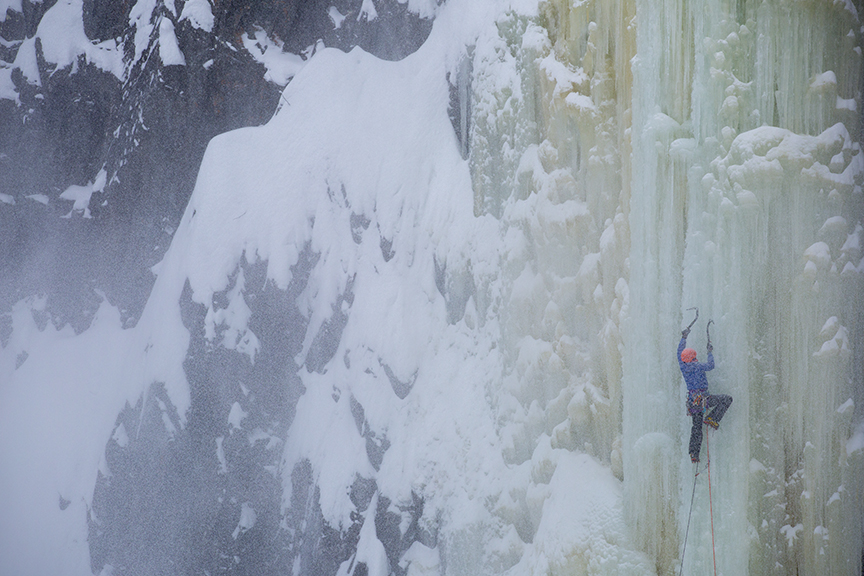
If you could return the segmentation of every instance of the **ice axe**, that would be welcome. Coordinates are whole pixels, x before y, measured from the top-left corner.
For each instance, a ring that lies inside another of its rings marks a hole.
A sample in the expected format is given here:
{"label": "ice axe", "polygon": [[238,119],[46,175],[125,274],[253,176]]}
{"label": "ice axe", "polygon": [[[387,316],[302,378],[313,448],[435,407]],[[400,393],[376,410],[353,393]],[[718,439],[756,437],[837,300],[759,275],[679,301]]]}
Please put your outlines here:
{"label": "ice axe", "polygon": [[707,349],[710,353],[713,349],[713,347],[711,342],[710,333],[710,326],[713,322],[713,320],[709,319],[709,320],[706,327],[707,343]]}
{"label": "ice axe", "polygon": [[689,332],[698,319],[699,313],[698,307],[691,307],[693,308],[688,308],[687,311],[691,310],[695,310],[696,314],[693,320],[688,326],[685,331],[685,332],[689,333]]}

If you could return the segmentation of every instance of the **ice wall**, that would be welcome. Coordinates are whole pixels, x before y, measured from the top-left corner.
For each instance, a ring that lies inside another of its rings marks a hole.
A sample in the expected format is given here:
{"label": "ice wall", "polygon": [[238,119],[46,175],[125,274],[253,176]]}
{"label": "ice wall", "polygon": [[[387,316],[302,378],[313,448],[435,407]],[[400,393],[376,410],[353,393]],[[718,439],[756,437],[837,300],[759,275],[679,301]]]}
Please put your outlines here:
{"label": "ice wall", "polygon": [[[730,574],[857,574],[860,569],[862,498],[861,406],[863,357],[855,341],[862,332],[861,233],[862,209],[860,135],[861,31],[856,9],[851,3],[673,2],[542,2],[537,18],[501,18],[496,53],[479,41],[474,58],[474,122],[471,157],[476,212],[497,215],[507,229],[523,238],[525,253],[501,273],[506,302],[501,314],[507,385],[501,395],[517,400],[502,433],[513,440],[512,462],[520,462],[543,441],[596,455],[624,478],[624,499],[631,533],[661,575],[678,571],[693,475],[685,447],[689,432],[683,386],[673,353],[689,306],[699,306],[703,314],[690,342],[704,353],[706,320],[713,317],[717,368],[710,377],[714,391],[733,395],[736,401],[721,431],[710,435],[718,572]],[[713,569],[706,474],[699,481],[684,573]],[[503,87],[501,68],[514,70]]]}
{"label": "ice wall", "polygon": [[[548,435],[555,447],[583,450],[608,463],[620,474],[621,383],[619,322],[627,300],[627,253],[629,242],[626,208],[629,191],[629,160],[620,150],[627,149],[621,99],[627,97],[628,70],[616,71],[615,57],[624,59],[631,36],[615,37],[589,20],[590,9],[574,9],[575,14],[549,3],[535,19],[509,14],[498,21],[499,38],[478,42],[474,59],[474,122],[471,157],[476,213],[498,215],[506,234],[519,239],[520,251],[511,253],[498,279],[504,291],[502,310],[502,342],[507,353],[508,373],[502,397],[512,395],[522,408],[508,419],[505,433],[513,445],[509,458],[516,463],[529,457],[539,435]],[[623,30],[629,17],[625,5],[610,8],[607,16]]]}
{"label": "ice wall", "polygon": [[[861,35],[856,9],[847,3],[673,3],[639,6],[638,60],[634,64],[633,134],[634,180],[631,209],[631,308],[625,358],[625,485],[632,517],[648,521],[661,510],[644,507],[643,485],[657,485],[656,471],[640,451],[645,439],[658,433],[680,460],[662,473],[677,475],[679,503],[686,504],[692,478],[681,446],[688,432],[681,410],[683,395],[671,348],[689,306],[701,306],[702,318],[715,318],[714,343],[718,365],[710,378],[714,391],[731,394],[736,400],[720,432],[711,434],[718,571],[730,574],[857,574],[860,569],[862,457],[851,422],[861,418],[862,355],[854,334],[860,338],[862,317],[861,259],[854,249],[860,240],[862,212],[860,134]],[[711,534],[706,505],[707,485],[700,483],[684,571],[702,572],[711,568]],[[670,550],[670,533],[653,535],[656,550]],[[691,342],[704,351],[703,330]],[[685,525],[684,506],[677,511],[679,526]],[[647,413],[640,397],[655,402]],[[679,46],[669,46],[670,38],[684,39]]]}
{"label": "ice wall", "polygon": [[[512,468],[533,470],[527,484],[510,493],[527,512],[527,518],[506,514],[527,546],[512,573],[567,572],[579,574],[651,573],[645,556],[634,554],[627,535],[620,541],[626,554],[608,554],[583,544],[579,532],[551,534],[544,528],[569,512],[555,505],[564,494],[549,493],[548,476],[567,473],[555,453],[588,455],[622,478],[621,428],[622,424],[621,321],[627,316],[629,231],[628,217],[631,171],[629,139],[630,59],[636,50],[633,3],[594,3],[542,2],[536,14],[505,13],[472,46],[472,125],[470,157],[476,216],[496,218],[500,223],[505,255],[492,278],[475,274],[476,302],[492,301],[500,326],[502,381],[492,398],[506,461]],[[576,474],[563,484],[550,483],[568,493],[580,491]],[[589,528],[608,535],[601,524],[588,524]]]}

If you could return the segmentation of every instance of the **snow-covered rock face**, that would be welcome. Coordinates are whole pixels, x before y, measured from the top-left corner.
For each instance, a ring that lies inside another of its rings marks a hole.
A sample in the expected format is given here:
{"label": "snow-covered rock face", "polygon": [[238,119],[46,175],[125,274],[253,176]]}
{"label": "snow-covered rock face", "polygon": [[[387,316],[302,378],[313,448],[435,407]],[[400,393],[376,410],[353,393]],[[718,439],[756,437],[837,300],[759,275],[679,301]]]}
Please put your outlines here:
{"label": "snow-covered rock face", "polygon": [[[0,252],[2,307],[8,307],[23,294],[47,293],[49,308],[61,323],[71,322],[79,331],[88,325],[99,304],[92,291],[93,283],[120,307],[125,321],[135,324],[152,283],[147,269],[163,256],[190,195],[207,141],[220,132],[268,121],[279,102],[279,93],[313,53],[325,45],[347,50],[358,44],[381,58],[399,59],[416,50],[428,34],[436,6],[431,2],[380,1],[374,16],[363,11],[360,2],[257,1],[213,2],[206,0],[143,0],[119,3],[113,0],[21,0],[0,3],[0,192],[6,200],[0,213],[0,245],[11,247]],[[333,17],[337,12],[343,16],[337,27]]]}
{"label": "snow-covered rock face", "polygon": [[[711,573],[736,574],[860,574],[864,488],[864,261],[864,162],[860,147],[861,26],[853,3],[714,1],[692,3],[453,0],[445,4],[408,0],[403,8],[436,21],[422,48],[396,62],[359,48],[274,59],[288,44],[286,37],[251,29],[239,42],[275,78],[291,78],[269,123],[213,137],[145,308],[135,328],[122,329],[119,311],[104,301],[84,333],[53,326],[46,298],[21,299],[0,328],[0,462],[0,555],[17,574],[289,573],[339,575]],[[694,478],[686,448],[690,425],[674,350],[694,305],[702,312],[688,343],[703,354],[709,317],[717,366],[708,376],[712,391],[734,396],[719,431],[707,433],[711,470]],[[205,32],[225,24],[205,3],[165,4],[158,37],[178,39],[154,52],[166,64],[192,60],[181,39],[184,25]],[[361,0],[321,10],[335,31],[382,18],[387,4]],[[66,188],[63,199],[84,206],[87,188]],[[138,2],[128,18],[148,13]]]}

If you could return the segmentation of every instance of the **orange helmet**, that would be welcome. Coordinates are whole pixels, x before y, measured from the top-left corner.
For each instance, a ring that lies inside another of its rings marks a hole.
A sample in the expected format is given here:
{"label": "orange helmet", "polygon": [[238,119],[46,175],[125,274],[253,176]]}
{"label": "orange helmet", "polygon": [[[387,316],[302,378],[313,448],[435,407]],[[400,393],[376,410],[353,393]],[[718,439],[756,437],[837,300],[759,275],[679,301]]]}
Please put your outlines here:
{"label": "orange helmet", "polygon": [[681,360],[686,363],[688,363],[696,360],[697,353],[694,349],[690,348],[685,348],[681,354]]}

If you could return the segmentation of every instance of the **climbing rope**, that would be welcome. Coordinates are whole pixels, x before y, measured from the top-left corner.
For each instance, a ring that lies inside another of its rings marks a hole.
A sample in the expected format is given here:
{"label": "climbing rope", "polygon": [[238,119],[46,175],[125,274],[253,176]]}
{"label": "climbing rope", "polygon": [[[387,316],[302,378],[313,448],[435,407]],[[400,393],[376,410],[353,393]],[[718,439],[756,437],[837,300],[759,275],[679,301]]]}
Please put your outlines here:
{"label": "climbing rope", "polygon": [[710,460],[709,433],[705,433],[706,445],[706,455],[709,463],[708,468],[709,505],[711,523],[712,545],[713,564],[714,570],[714,576],[717,574],[716,559],[716,553],[713,518],[713,505],[711,489]]}
{"label": "climbing rope", "polygon": [[690,507],[687,524],[685,531],[685,538],[682,550],[681,559],[681,565],[679,571],[679,576],[683,575],[683,569],[684,559],[689,531],[689,527],[692,514],[693,504],[695,496],[696,483],[700,473],[698,469],[699,464],[696,461],[695,466],[696,471],[694,477],[693,491],[692,490]]}
{"label": "climbing rope", "polygon": [[706,441],[706,456],[707,460],[705,468],[699,471],[699,462],[695,463],[695,469],[693,489],[691,495],[690,510],[689,508],[688,519],[685,531],[685,537],[681,555],[681,564],[679,570],[679,576],[682,576],[683,572],[684,559],[689,533],[689,528],[692,516],[696,485],[699,475],[706,470],[708,471],[709,501],[709,508],[711,521],[712,545],[714,576],[717,574],[716,563],[716,551],[714,534],[713,515],[713,503],[711,490],[710,467],[710,450],[708,444],[708,434],[707,431],[705,435]]}

